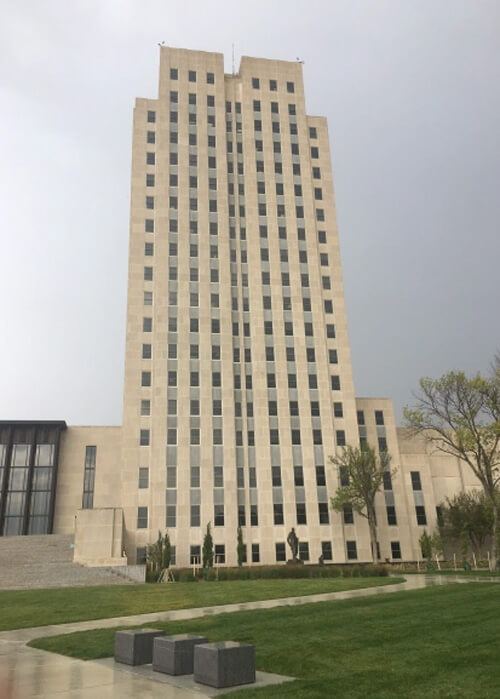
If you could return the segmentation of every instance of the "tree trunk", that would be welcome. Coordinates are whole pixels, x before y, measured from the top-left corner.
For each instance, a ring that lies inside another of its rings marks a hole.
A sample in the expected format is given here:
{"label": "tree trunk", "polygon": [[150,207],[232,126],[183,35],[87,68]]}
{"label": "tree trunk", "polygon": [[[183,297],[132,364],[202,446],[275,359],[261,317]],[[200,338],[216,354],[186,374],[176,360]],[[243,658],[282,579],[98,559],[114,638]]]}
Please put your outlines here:
{"label": "tree trunk", "polygon": [[367,508],[369,529],[370,533],[371,548],[372,554],[372,559],[373,563],[377,563],[377,528],[375,516],[375,512],[373,508]]}
{"label": "tree trunk", "polygon": [[491,538],[490,551],[490,571],[495,571],[497,566],[497,537],[498,515],[498,504],[494,493],[492,502],[493,516],[493,521]]}

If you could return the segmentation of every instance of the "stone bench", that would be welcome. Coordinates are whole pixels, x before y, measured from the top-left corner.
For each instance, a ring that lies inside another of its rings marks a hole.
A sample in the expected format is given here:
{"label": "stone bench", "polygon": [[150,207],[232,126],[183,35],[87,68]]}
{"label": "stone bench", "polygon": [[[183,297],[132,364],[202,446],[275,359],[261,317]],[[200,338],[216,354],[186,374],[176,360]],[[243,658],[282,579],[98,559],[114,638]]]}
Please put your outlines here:
{"label": "stone bench", "polygon": [[153,629],[139,629],[135,630],[117,631],[115,635],[114,660],[118,662],[130,665],[138,665],[147,664],[152,662],[153,648],[153,642],[155,638],[166,635],[164,631]]}
{"label": "stone bench", "polygon": [[193,674],[194,655],[195,645],[208,643],[208,638],[190,634],[181,634],[172,636],[158,637],[154,639],[153,652],[152,667],[154,671],[160,672],[172,675]]}
{"label": "stone bench", "polygon": [[217,688],[222,688],[255,682],[255,646],[248,644],[228,641],[196,645],[194,649],[194,681]]}

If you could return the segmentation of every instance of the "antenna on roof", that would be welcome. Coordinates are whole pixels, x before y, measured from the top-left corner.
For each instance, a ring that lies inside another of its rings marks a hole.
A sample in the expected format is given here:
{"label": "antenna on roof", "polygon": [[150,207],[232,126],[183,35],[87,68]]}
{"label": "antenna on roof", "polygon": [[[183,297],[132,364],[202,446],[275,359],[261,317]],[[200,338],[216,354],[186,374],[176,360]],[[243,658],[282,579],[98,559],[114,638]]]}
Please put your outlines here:
{"label": "antenna on roof", "polygon": [[296,57],[296,61],[302,64],[306,63],[304,62],[306,61],[302,60],[298,57]]}
{"label": "antenna on roof", "polygon": [[235,75],[235,66],[234,49],[234,43],[232,43],[232,74]]}

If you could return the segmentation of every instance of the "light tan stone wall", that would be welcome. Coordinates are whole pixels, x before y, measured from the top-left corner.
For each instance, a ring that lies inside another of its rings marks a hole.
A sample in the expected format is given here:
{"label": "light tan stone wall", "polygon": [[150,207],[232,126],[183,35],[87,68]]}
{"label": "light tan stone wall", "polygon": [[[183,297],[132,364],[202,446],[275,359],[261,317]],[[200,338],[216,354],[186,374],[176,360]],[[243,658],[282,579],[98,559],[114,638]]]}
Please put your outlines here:
{"label": "light tan stone wall", "polygon": [[82,506],[86,446],[96,446],[96,465],[94,491],[94,507],[120,507],[121,495],[120,467],[121,447],[121,427],[87,427],[69,427],[61,434],[57,488],[55,505],[54,534],[74,534],[76,513]]}

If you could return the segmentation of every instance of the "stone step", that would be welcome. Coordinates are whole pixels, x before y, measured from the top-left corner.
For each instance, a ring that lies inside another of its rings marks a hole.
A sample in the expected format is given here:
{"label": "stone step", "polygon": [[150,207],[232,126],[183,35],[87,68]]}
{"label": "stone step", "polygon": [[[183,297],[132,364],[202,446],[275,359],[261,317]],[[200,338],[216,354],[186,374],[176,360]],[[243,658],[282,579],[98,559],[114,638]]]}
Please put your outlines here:
{"label": "stone step", "polygon": [[49,535],[45,536],[30,536],[0,537],[0,589],[29,589],[68,586],[99,585],[121,585],[135,582],[110,568],[89,568],[73,562],[73,550],[72,546],[74,539],[72,535]]}

